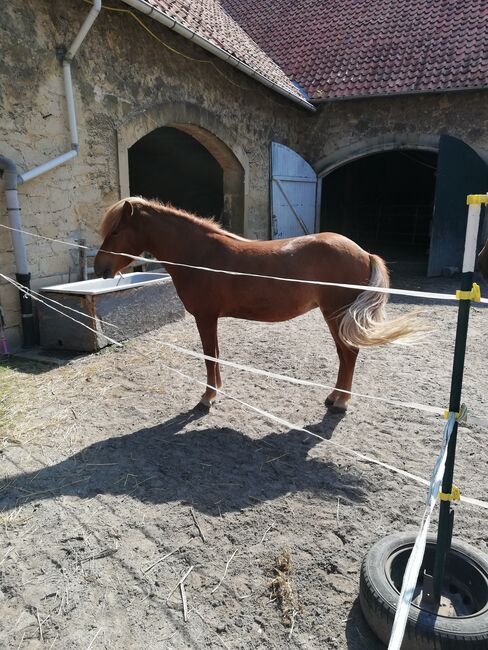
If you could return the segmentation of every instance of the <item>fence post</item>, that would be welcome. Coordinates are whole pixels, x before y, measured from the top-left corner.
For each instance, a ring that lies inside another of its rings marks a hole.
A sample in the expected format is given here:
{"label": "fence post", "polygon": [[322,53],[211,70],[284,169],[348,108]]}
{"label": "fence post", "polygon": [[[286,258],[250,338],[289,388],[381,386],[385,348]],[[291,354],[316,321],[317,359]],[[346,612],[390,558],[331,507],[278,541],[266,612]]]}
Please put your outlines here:
{"label": "fence post", "polygon": [[[476,289],[477,285],[473,285],[473,276],[476,258],[476,248],[480,217],[481,203],[488,203],[488,194],[486,195],[471,195],[467,196],[468,214],[461,284],[461,290],[457,293],[459,304],[451,385],[449,412],[460,413],[462,387],[467,336],[471,301],[477,299]],[[441,500],[433,577],[433,595],[435,604],[439,605],[441,596],[445,572],[446,559],[451,546],[454,518],[454,512],[451,507],[453,480],[458,424],[457,418],[450,439],[442,485],[443,500]]]}

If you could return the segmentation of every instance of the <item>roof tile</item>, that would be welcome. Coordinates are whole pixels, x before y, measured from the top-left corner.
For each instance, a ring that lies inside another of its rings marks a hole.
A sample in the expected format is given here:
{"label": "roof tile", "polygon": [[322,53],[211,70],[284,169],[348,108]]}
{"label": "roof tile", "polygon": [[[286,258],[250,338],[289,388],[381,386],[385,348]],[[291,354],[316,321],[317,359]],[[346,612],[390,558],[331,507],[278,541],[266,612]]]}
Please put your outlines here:
{"label": "roof tile", "polygon": [[281,67],[291,79],[296,80],[312,98],[345,98],[358,96],[391,94],[488,87],[488,0],[218,0],[234,19]]}
{"label": "roof tile", "polygon": [[290,94],[303,100],[304,96],[280,67],[244,30],[226,11],[219,0],[142,0],[146,4],[176,21],[217,46]]}

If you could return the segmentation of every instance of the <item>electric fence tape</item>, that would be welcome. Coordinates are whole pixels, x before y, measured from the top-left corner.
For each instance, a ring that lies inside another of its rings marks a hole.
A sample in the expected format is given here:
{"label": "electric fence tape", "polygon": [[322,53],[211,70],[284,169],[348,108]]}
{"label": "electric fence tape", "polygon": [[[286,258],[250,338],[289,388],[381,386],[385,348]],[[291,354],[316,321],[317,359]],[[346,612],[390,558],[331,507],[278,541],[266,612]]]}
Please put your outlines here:
{"label": "electric fence tape", "polygon": [[440,450],[435,463],[427,495],[426,503],[419,530],[404,573],[401,591],[399,597],[389,643],[388,650],[400,650],[404,635],[410,608],[414,595],[425,551],[427,534],[432,514],[440,492],[445,468],[448,445],[456,418],[456,413],[450,412],[444,428]]}
{"label": "electric fence tape", "polygon": [[[405,402],[397,399],[366,394],[337,388],[333,386],[310,380],[301,379],[245,365],[193,351],[163,340],[152,337],[150,338],[162,345],[185,355],[202,360],[209,360],[242,371],[297,385],[321,388],[327,390],[333,390],[356,397],[376,401],[397,407],[417,410],[436,415],[445,415],[445,409],[415,402]],[[12,278],[0,273],[0,277],[14,285],[18,290],[49,307],[51,306],[42,301],[47,300],[63,308],[79,314],[87,318],[93,319],[94,317],[64,305],[55,300],[26,287]],[[53,309],[55,311],[104,338],[111,343],[121,346],[120,342],[116,341],[102,332],[97,332],[87,325],[69,316],[58,309]],[[470,416],[469,423],[475,424],[488,430],[488,417]],[[120,330],[120,327],[107,321],[102,320],[96,317],[99,322]]]}
{"label": "electric fence tape", "polygon": [[[388,287],[377,287],[369,285],[361,285],[346,283],[338,283],[325,281],[311,280],[242,272],[215,268],[165,260],[151,259],[126,253],[107,251],[103,249],[98,250],[112,255],[124,257],[147,264],[159,264],[165,266],[174,266],[215,273],[219,273],[234,276],[250,277],[283,282],[335,287],[363,291],[429,299],[454,301],[458,300],[455,294],[450,294],[410,290],[396,289]],[[90,247],[33,233],[20,229],[13,228],[0,223],[0,227],[13,231],[65,245],[78,248],[89,249]],[[488,304],[488,299],[480,298],[480,302]]]}
{"label": "electric fence tape", "polygon": [[[160,365],[192,382],[202,386],[214,389],[218,393],[238,403],[272,421],[293,430],[301,431],[351,455],[368,463],[377,465],[410,479],[420,484],[429,485],[428,481],[405,470],[403,470],[392,465],[378,460],[370,456],[363,454],[341,444],[325,438],[310,430],[299,426],[271,413],[247,403],[219,389],[188,375],[173,367],[158,361]],[[59,310],[34,294],[30,293],[32,298],[91,331],[98,334],[96,330]],[[488,510],[488,503],[477,499],[466,497],[461,497],[462,501]],[[15,286],[17,286],[28,296],[30,291],[14,280],[0,273],[0,276]],[[116,346],[123,347],[121,343],[104,334],[103,335],[106,339]],[[138,351],[140,355],[154,361],[154,359],[146,354]]]}

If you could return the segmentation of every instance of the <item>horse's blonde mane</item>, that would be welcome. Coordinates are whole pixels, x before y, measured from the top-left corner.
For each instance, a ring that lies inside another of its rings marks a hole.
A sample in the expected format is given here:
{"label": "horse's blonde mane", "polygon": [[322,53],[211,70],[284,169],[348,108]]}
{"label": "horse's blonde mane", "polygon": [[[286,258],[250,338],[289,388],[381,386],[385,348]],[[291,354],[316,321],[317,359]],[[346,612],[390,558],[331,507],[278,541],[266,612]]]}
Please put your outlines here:
{"label": "horse's blonde mane", "polygon": [[125,199],[123,199],[110,206],[106,211],[103,216],[98,230],[100,234],[104,239],[111,233],[115,230],[119,223],[122,215],[122,208],[125,202]]}
{"label": "horse's blonde mane", "polygon": [[192,222],[208,231],[213,231],[220,232],[230,237],[243,240],[244,238],[227,231],[213,218],[203,218],[184,210],[173,207],[171,204],[165,204],[157,200],[149,200],[142,197],[130,197],[120,200],[107,209],[102,219],[99,229],[100,234],[104,239],[117,228],[122,216],[122,209],[126,201],[130,203],[133,209],[138,207],[143,208],[152,208],[155,212],[184,219]]}

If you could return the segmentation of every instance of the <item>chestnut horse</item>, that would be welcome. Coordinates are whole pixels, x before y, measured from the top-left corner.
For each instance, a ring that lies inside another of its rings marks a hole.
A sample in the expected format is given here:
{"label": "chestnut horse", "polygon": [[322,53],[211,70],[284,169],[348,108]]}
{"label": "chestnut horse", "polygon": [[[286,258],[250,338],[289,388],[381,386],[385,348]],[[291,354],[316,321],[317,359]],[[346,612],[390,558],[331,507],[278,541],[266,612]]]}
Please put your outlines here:
{"label": "chestnut horse", "polygon": [[[132,261],[129,257],[114,255],[110,252],[140,256],[145,250],[160,260],[246,273],[339,283],[389,287],[389,276],[382,258],[365,251],[352,241],[338,234],[322,233],[282,240],[266,241],[249,240],[223,230],[218,224],[153,200],[131,197],[111,206],[104,215],[100,229],[104,241],[95,259],[94,268],[98,276],[111,277]],[[309,284],[282,282],[276,280],[225,274],[168,265],[167,270],[173,280],[175,288],[187,311],[194,315],[205,355],[215,358],[207,361],[207,388],[199,403],[210,408],[222,384],[219,366],[216,361],[219,355],[217,320],[223,316],[270,322],[284,321],[301,315],[317,307],[321,310],[335,342],[340,364],[335,388],[325,402],[333,412],[344,412],[347,407],[359,347],[385,343],[408,337],[418,329],[414,319],[410,314],[390,321],[385,320],[384,307],[388,297],[383,293]]]}
{"label": "chestnut horse", "polygon": [[484,279],[488,282],[488,239],[480,253],[478,258],[479,262],[479,268],[481,272]]}

